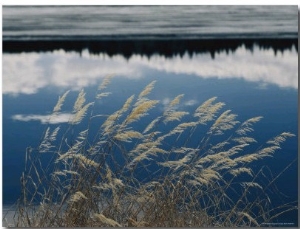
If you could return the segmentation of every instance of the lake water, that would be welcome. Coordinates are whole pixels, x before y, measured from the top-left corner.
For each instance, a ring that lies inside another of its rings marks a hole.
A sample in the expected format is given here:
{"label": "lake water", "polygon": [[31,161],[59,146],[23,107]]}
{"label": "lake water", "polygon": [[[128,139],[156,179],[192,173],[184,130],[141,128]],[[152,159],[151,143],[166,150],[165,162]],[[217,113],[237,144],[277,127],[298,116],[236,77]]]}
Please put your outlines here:
{"label": "lake water", "polygon": [[223,6],[128,6],[85,6],[75,7],[71,6],[59,7],[47,7],[29,6],[25,7],[15,6],[4,6],[3,15],[3,34],[5,39],[67,39],[71,37],[78,39],[86,37],[103,38],[104,36],[109,37],[150,37],[154,38],[161,37],[202,37],[209,38],[221,36],[222,37],[247,37],[251,36],[274,37],[289,37],[294,36],[297,32],[298,19],[297,16],[298,10],[297,6]]}
{"label": "lake water", "polygon": [[[141,7],[100,6],[102,7],[3,7],[3,29],[4,51],[2,56],[3,130],[3,205],[10,205],[16,201],[20,193],[20,177],[24,167],[25,148],[29,146],[34,147],[38,145],[46,126],[66,125],[69,119],[73,101],[83,87],[87,93],[87,98],[91,99],[105,76],[113,74],[112,81],[107,90],[113,93],[96,104],[95,113],[110,114],[120,108],[127,98],[133,94],[137,95],[149,83],[156,79],[155,87],[149,97],[160,101],[157,106],[143,122],[146,123],[165,109],[166,105],[177,95],[184,94],[181,105],[177,108],[192,113],[202,102],[217,95],[219,101],[226,103],[226,108],[237,114],[240,121],[257,116],[265,117],[255,127],[254,137],[260,145],[281,132],[292,132],[297,136],[289,139],[274,156],[254,165],[258,168],[263,165],[269,166],[275,176],[298,156],[298,119],[298,105],[297,101],[298,87],[297,7],[263,7],[259,6],[247,7],[238,6],[222,8],[218,6],[204,7]],[[294,163],[276,182],[279,189],[285,196],[274,200],[274,206],[281,203],[298,200],[298,184],[297,163]],[[72,90],[64,107],[65,111],[48,125],[47,121],[58,97],[68,90]],[[297,210],[285,215],[281,220],[294,226],[298,225]],[[99,125],[104,120],[98,119],[94,125]],[[201,42],[206,44],[208,48],[200,48]],[[127,42],[133,46],[125,46],[122,39]],[[93,49],[92,42],[97,42],[97,47]],[[111,44],[109,48],[100,44]],[[75,41],[80,41],[77,46],[73,45]],[[223,36],[232,40],[222,40]],[[218,38],[223,41],[217,44]],[[245,41],[250,38],[255,40]],[[12,44],[21,45],[17,47]]]}

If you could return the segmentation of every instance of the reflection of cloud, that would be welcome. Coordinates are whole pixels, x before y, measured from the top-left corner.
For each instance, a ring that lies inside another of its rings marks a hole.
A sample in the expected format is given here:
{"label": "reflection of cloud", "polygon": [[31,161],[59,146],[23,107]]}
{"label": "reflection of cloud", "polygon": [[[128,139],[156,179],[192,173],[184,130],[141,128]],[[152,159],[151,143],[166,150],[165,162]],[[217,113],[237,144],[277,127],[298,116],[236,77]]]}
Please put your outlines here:
{"label": "reflection of cloud", "polygon": [[35,64],[41,58],[37,55],[32,55],[28,56],[28,54],[21,53],[17,55],[3,55],[3,62],[2,66],[3,66],[2,86],[3,93],[18,93],[31,94],[37,92],[38,89],[45,87],[49,83],[43,73],[43,69]]}
{"label": "reflection of cloud", "polygon": [[128,60],[118,54],[110,58],[107,54],[92,55],[85,51],[80,55],[74,52],[56,51],[52,53],[39,53],[3,54],[3,94],[32,94],[47,86],[77,89],[98,83],[102,78],[108,74],[112,74],[129,78],[137,78],[141,77],[146,69],[152,69],[174,74],[190,74],[205,78],[209,78],[213,77],[221,79],[232,78],[238,78],[253,82],[257,82],[263,85],[268,84],[275,84],[281,87],[287,87],[298,88],[298,55],[295,49],[282,53],[277,53],[276,57],[271,49],[262,51],[254,47],[253,54],[242,47],[232,54],[221,53],[216,55],[215,59],[211,59],[210,54],[196,54],[192,58],[185,54],[183,57],[176,56],[172,58],[166,58],[162,56],[153,56],[149,59],[139,55],[134,55]]}
{"label": "reflection of cloud", "polygon": [[188,55],[184,55],[182,58],[178,56],[169,60],[162,57],[158,57],[154,58],[149,62],[148,66],[158,70],[180,74],[191,74],[199,76],[203,78],[209,78],[213,77],[221,79],[233,78],[237,78],[252,82],[275,84],[281,87],[287,87],[298,88],[298,55],[295,49],[291,51],[285,51],[283,54],[278,52],[276,57],[272,50],[267,50],[261,51],[256,48],[254,49],[253,53],[249,52],[244,47],[240,48],[233,54],[228,55],[224,52],[215,56],[215,60],[211,59],[210,54],[200,54],[194,55],[192,59]]}
{"label": "reflection of cloud", "polygon": [[72,114],[64,113],[60,114],[52,115],[24,115],[20,114],[14,115],[12,117],[13,120],[29,122],[27,121],[39,121],[43,124],[47,124],[47,123],[51,124],[55,124],[64,123],[68,122],[72,116]]}
{"label": "reflection of cloud", "polygon": [[262,83],[260,83],[257,87],[258,89],[262,89],[263,90],[267,89],[268,84],[264,82]]}
{"label": "reflection of cloud", "polygon": [[196,104],[197,104],[197,100],[189,100],[185,102],[184,105],[187,106],[192,106]]}
{"label": "reflection of cloud", "polygon": [[[197,100],[191,99],[192,100],[185,101],[184,100],[182,104],[181,101],[179,104],[173,107],[173,109],[176,109],[174,110],[181,108],[183,107],[181,106],[193,106],[198,103]],[[163,110],[166,110],[168,106],[171,101],[171,99],[167,97],[163,99],[162,100],[161,102],[163,106]]]}
{"label": "reflection of cloud", "polygon": [[69,54],[61,50],[50,53],[41,53],[3,54],[3,86],[2,90],[4,94],[17,94],[21,93],[26,94],[32,94],[47,86],[52,86],[65,88],[78,89],[99,83],[105,76],[113,74],[131,78],[139,78],[141,75],[140,67],[133,64],[127,65],[126,60],[121,56],[116,56],[112,59],[105,55],[93,56],[85,53],[80,57],[78,53],[73,52]]}
{"label": "reflection of cloud", "polygon": [[167,106],[170,102],[171,101],[170,98],[165,98],[162,100],[162,104],[165,106]]}

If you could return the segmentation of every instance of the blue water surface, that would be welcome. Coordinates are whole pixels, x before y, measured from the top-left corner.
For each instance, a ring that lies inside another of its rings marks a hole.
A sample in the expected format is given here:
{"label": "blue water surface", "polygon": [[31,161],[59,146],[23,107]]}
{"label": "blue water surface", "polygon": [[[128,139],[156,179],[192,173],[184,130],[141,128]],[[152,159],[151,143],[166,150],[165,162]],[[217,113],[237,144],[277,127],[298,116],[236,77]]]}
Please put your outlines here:
{"label": "blue water surface", "polygon": [[[170,101],[179,94],[185,94],[177,109],[193,113],[197,107],[209,98],[216,96],[217,100],[226,104],[224,110],[229,109],[238,115],[237,119],[242,122],[252,117],[263,116],[262,120],[254,126],[255,131],[252,136],[257,140],[257,144],[243,153],[249,153],[273,137],[283,132],[291,132],[297,136],[287,140],[273,157],[253,164],[253,171],[259,171],[262,166],[273,173],[268,175],[275,177],[288,166],[275,183],[278,191],[268,193],[272,199],[272,207],[298,200],[298,178],[297,169],[298,147],[298,106],[297,102],[298,84],[298,49],[296,40],[298,36],[298,6],[112,6],[67,6],[63,7],[49,6],[3,6],[3,52],[2,56],[3,132],[3,206],[9,206],[16,202],[20,195],[20,179],[24,166],[26,148],[38,146],[47,127],[67,126],[74,101],[81,89],[85,89],[87,101],[93,101],[98,86],[108,74],[114,76],[106,91],[113,93],[95,103],[93,114],[109,115],[121,108],[126,99],[133,94],[137,96],[146,85],[155,80],[155,86],[148,98],[160,100],[156,107],[133,127],[141,130],[155,117],[163,112]],[[63,107],[63,112],[49,123],[49,117],[59,97],[67,90],[71,90]],[[296,210],[283,215],[276,221],[279,225],[298,226],[298,214]],[[194,135],[189,144],[196,145],[209,127],[202,126]],[[100,117],[93,119],[91,128],[96,131],[105,119]],[[169,131],[171,126],[162,126],[162,131]],[[85,122],[75,130],[83,130]],[[167,142],[164,148],[170,146],[173,142]],[[76,47],[78,39],[81,47]],[[140,177],[148,175],[141,173]],[[112,47],[105,47],[108,43]]]}
{"label": "blue water surface", "polygon": [[[256,47],[253,52],[248,51],[242,46],[236,51],[228,54],[220,52],[213,60],[208,53],[201,53],[193,55],[175,56],[171,58],[155,55],[149,58],[141,55],[135,55],[128,59],[120,55],[109,57],[104,53],[97,55],[90,54],[87,49],[80,55],[75,52],[66,52],[60,49],[54,52],[3,54],[3,204],[8,205],[14,203],[20,195],[20,177],[24,167],[25,149],[29,146],[36,147],[39,143],[47,125],[47,120],[58,98],[67,90],[71,90],[63,108],[64,112],[49,126],[65,125],[68,120],[75,99],[80,90],[84,89],[87,94],[87,100],[93,100],[97,88],[107,74],[114,74],[111,83],[106,90],[112,94],[100,100],[94,107],[94,114],[110,114],[119,109],[130,95],[137,95],[149,83],[156,79],[155,87],[148,98],[160,100],[156,108],[151,111],[136,127],[141,129],[155,117],[163,112],[167,104],[177,95],[185,94],[178,109],[192,113],[202,102],[217,95],[219,101],[226,103],[225,109],[229,109],[238,115],[238,121],[244,121],[250,117],[261,116],[265,117],[255,127],[254,137],[258,142],[257,147],[282,132],[290,132],[297,135],[297,94],[298,84],[297,61],[297,53],[295,49],[285,51],[276,55],[272,50],[261,50]],[[288,140],[274,156],[253,165],[254,170],[258,171],[261,166],[268,166],[275,176],[294,160],[297,156],[297,136]],[[286,196],[274,197],[274,205],[297,200],[297,163],[295,162],[276,182],[277,187]],[[296,211],[284,216],[284,220],[296,224],[297,220]],[[207,129],[203,128],[190,142],[196,142]],[[93,126],[100,126],[104,119],[100,118],[94,120]],[[165,132],[170,127],[165,126]]]}

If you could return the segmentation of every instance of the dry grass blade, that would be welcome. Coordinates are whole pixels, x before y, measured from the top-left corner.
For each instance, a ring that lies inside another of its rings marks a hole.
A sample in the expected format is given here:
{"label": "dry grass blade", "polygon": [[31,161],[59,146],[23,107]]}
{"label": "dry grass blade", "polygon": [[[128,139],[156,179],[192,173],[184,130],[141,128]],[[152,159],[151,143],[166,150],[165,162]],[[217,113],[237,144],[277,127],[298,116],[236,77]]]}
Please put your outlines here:
{"label": "dry grass blade", "polygon": [[240,127],[240,128],[235,132],[240,135],[245,135],[249,132],[253,131],[253,127],[252,129],[253,124],[258,122],[264,117],[260,116],[256,116],[258,117],[254,117],[249,119],[242,123]]}
{"label": "dry grass blade", "polygon": [[282,133],[271,140],[268,141],[267,144],[273,144],[277,146],[281,146],[279,145],[284,142],[288,137],[294,137],[295,135],[291,133],[287,132],[284,132]]}
{"label": "dry grass blade", "polygon": [[[160,102],[146,97],[154,88],[155,80],[144,88],[134,103],[134,95],[130,96],[120,109],[111,114],[93,114],[96,110],[93,102],[87,103],[84,90],[80,91],[73,107],[73,116],[64,133],[63,126],[55,128],[47,127],[40,144],[35,148],[29,147],[26,152],[25,162],[26,166],[21,178],[21,193],[15,225],[29,227],[117,227],[126,226],[183,227],[203,227],[224,226],[228,227],[249,226],[258,226],[280,215],[280,212],[271,209],[272,198],[268,194],[275,181],[287,168],[275,177],[264,173],[263,167],[257,172],[252,162],[274,156],[275,152],[280,149],[282,143],[295,134],[285,132],[273,138],[264,146],[248,135],[253,129],[253,124],[258,122],[262,117],[258,116],[247,120],[235,129],[237,115],[232,114],[230,110],[219,112],[225,104],[221,102],[216,102],[216,97],[209,99],[199,106],[192,115],[185,111],[176,111],[184,94],[177,95],[160,114],[148,119],[144,117]],[[101,91],[109,84],[111,76],[104,79],[94,100],[107,96],[109,93]],[[54,109],[54,113],[59,112],[68,92],[66,92],[59,100]],[[256,215],[257,209],[262,212],[262,217]],[[53,157],[48,161],[41,157]],[[86,117],[89,108],[91,116]],[[108,117],[103,120],[94,117]],[[51,154],[43,154],[39,152],[51,152]],[[179,120],[178,124],[169,122]],[[288,209],[295,210],[296,205]],[[284,214],[287,208],[282,208]],[[188,121],[184,123],[183,117]]]}
{"label": "dry grass blade", "polygon": [[249,137],[241,137],[232,139],[234,141],[240,144],[243,144],[254,143],[257,141],[253,138]]}
{"label": "dry grass blade", "polygon": [[142,117],[146,115],[147,115],[147,111],[154,107],[158,102],[158,100],[147,100],[142,102],[137,106],[136,106],[128,116],[124,122],[124,124],[128,124],[127,125],[133,122],[138,120]]}
{"label": "dry grass blade", "polygon": [[140,139],[144,137],[142,134],[136,131],[124,131],[126,132],[118,133],[113,137],[116,139],[120,141],[130,142],[133,139],[131,138],[136,138]]}
{"label": "dry grass blade", "polygon": [[212,97],[206,101],[195,110],[194,117],[198,117],[199,119],[199,123],[201,124],[205,124],[209,121],[213,120],[215,118],[215,114],[226,104],[219,102],[213,105],[213,102],[218,98],[216,97]]}
{"label": "dry grass blade", "polygon": [[138,99],[141,99],[146,96],[153,90],[154,86],[154,85],[156,82],[157,81],[153,81],[145,87],[143,91],[139,94]]}
{"label": "dry grass blade", "polygon": [[158,116],[158,117],[151,121],[148,125],[143,132],[143,134],[147,133],[148,132],[152,129],[153,129],[156,124],[160,121],[161,117],[162,116]]}
{"label": "dry grass blade", "polygon": [[104,93],[100,93],[96,95],[96,99],[101,99],[101,98],[109,96],[111,93],[109,92],[102,92]]}
{"label": "dry grass blade", "polygon": [[134,98],[134,95],[133,95],[129,97],[124,104],[121,110],[120,109],[120,113],[124,113],[125,112],[129,109]]}
{"label": "dry grass blade", "polygon": [[239,122],[235,120],[235,119],[237,115],[233,114],[230,114],[231,110],[226,110],[228,111],[223,112],[214,123],[212,127],[211,128],[208,133],[213,133],[211,134],[219,135],[225,133],[223,132],[232,128]]}
{"label": "dry grass blade", "polygon": [[74,157],[72,158],[76,158],[80,160],[83,164],[88,166],[92,166],[96,168],[100,167],[99,166],[99,163],[96,162],[90,159],[89,159],[85,156],[81,154],[77,154],[72,156]]}
{"label": "dry grass blade", "polygon": [[181,94],[177,96],[170,102],[165,110],[165,113],[164,111],[163,116],[168,116],[171,111],[172,113],[172,109],[179,104],[181,99],[184,95],[185,94]]}
{"label": "dry grass blade", "polygon": [[134,98],[134,95],[131,95],[126,101],[121,109],[108,116],[108,117],[104,123],[103,123],[101,127],[104,128],[104,135],[107,135],[113,132],[113,131],[117,125],[115,125],[116,121],[120,118],[123,113],[124,113],[129,109]]}
{"label": "dry grass blade", "polygon": [[180,134],[181,133],[185,130],[190,127],[194,127],[198,125],[198,122],[188,122],[184,123],[181,123],[178,125],[171,131],[167,134],[166,135],[166,136],[170,136],[178,133]]}
{"label": "dry grass blade", "polygon": [[123,226],[119,224],[119,223],[112,219],[106,217],[102,214],[94,214],[94,217],[104,224],[111,227],[121,227]]}
{"label": "dry grass blade", "polygon": [[113,76],[114,75],[110,75],[106,76],[101,84],[99,85],[98,90],[102,90],[106,88],[109,84]]}
{"label": "dry grass blade", "polygon": [[63,96],[59,97],[58,101],[53,110],[53,113],[56,113],[60,111],[63,104],[66,98],[66,97],[70,91],[68,91],[64,93]]}
{"label": "dry grass blade", "polygon": [[263,190],[263,187],[257,183],[255,182],[243,182],[242,181],[241,186],[248,189],[249,187],[258,188],[262,190]]}
{"label": "dry grass blade", "polygon": [[81,191],[77,191],[76,193],[72,195],[69,201],[72,203],[76,202],[82,199],[87,199],[87,198]]}
{"label": "dry grass blade", "polygon": [[249,216],[251,215],[245,212],[239,212],[238,215],[242,217],[244,217],[248,220],[249,220],[250,223],[255,225],[256,226],[260,226],[258,222],[251,216]]}
{"label": "dry grass blade", "polygon": [[51,134],[50,133],[50,127],[48,127],[45,133],[44,139],[42,141],[39,147],[39,152],[42,153],[49,152],[52,148],[56,147],[55,146],[51,144],[56,140],[56,137],[59,131],[60,127],[55,128]]}
{"label": "dry grass blade", "polygon": [[230,170],[230,173],[235,176],[237,176],[241,174],[242,173],[246,173],[250,176],[253,176],[253,173],[251,169],[249,168],[241,167],[243,168],[239,168]]}
{"label": "dry grass blade", "polygon": [[173,161],[168,161],[160,163],[162,166],[175,169],[176,170],[180,169],[183,166],[188,166],[191,161],[195,155],[197,150],[193,149],[183,148],[180,149],[185,151],[186,155],[180,159]]}
{"label": "dry grass blade", "polygon": [[171,121],[176,121],[174,120],[180,121],[182,117],[189,114],[188,112],[180,111],[177,111],[171,112],[168,114],[167,113],[166,119],[165,117],[164,122],[165,124]]}
{"label": "dry grass blade", "polygon": [[169,107],[173,107],[179,104],[181,99],[183,98],[184,94],[181,94],[177,96],[170,102]]}
{"label": "dry grass blade", "polygon": [[73,118],[70,122],[70,124],[74,125],[75,124],[79,124],[82,120],[86,114],[87,111],[89,107],[93,105],[94,103],[92,102],[90,103],[89,103],[84,106],[79,110],[76,112]]}
{"label": "dry grass blade", "polygon": [[85,97],[86,93],[84,93],[84,90],[81,90],[80,93],[79,93],[77,98],[73,107],[73,112],[75,113],[82,109],[83,105],[84,104],[86,100]]}

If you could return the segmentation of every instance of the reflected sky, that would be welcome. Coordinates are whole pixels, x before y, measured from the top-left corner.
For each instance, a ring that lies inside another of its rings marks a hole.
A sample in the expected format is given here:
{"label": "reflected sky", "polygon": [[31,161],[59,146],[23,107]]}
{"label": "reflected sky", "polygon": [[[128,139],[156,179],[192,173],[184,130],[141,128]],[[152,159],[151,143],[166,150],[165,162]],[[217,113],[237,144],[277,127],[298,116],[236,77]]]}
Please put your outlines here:
{"label": "reflected sky", "polygon": [[[141,90],[153,80],[157,81],[150,97],[161,102],[141,121],[141,126],[151,121],[153,117],[161,113],[173,98],[180,94],[184,94],[178,110],[186,111],[192,113],[202,102],[216,95],[219,101],[226,103],[226,109],[231,109],[233,113],[238,114],[238,120],[242,121],[255,116],[265,117],[255,128],[256,132],[254,137],[260,144],[282,132],[291,132],[297,134],[298,53],[295,49],[279,52],[275,55],[272,49],[263,50],[255,47],[252,52],[241,46],[234,52],[221,52],[212,59],[210,53],[201,53],[190,55],[168,57],[157,55],[148,56],[134,55],[127,59],[123,55],[91,54],[87,50],[81,53],[60,50],[53,52],[34,52],[13,54],[3,53],[3,172],[3,204],[11,204],[19,197],[19,179],[24,167],[24,153],[27,146],[36,147],[47,125],[64,127],[68,121],[72,119],[72,108],[79,91],[84,88],[87,95],[87,101],[93,101],[97,88],[105,76],[112,74],[116,75],[106,90],[112,94],[95,104],[95,113],[103,115],[111,114],[120,108],[129,96],[138,95]],[[267,161],[267,165],[277,174],[297,156],[297,137],[292,139],[284,146],[283,151]],[[279,186],[290,201],[297,199],[297,165],[295,164],[278,182]],[[50,114],[59,97],[67,90],[71,90],[61,113],[50,119]],[[105,118],[93,119],[96,129]],[[293,215],[291,221],[298,216]]]}
{"label": "reflected sky", "polygon": [[225,52],[216,55],[214,60],[209,54],[195,54],[191,56],[187,54],[183,56],[175,56],[171,58],[167,58],[163,56],[155,55],[150,57],[135,55],[128,59],[120,55],[115,55],[110,57],[106,54],[93,55],[86,50],[82,53],[60,51],[41,53],[32,53],[10,54],[5,53],[3,56],[3,93],[8,95],[29,94],[36,93],[46,87],[51,87],[66,88],[76,90],[99,83],[107,74],[112,74],[131,79],[136,79],[144,77],[146,72],[154,70],[164,73],[194,75],[203,78],[232,79],[242,79],[251,82],[256,82],[259,87],[264,88],[271,84],[281,87],[298,88],[298,55],[295,49],[283,51],[274,55],[273,50],[259,50],[257,47],[251,52],[245,49],[245,47],[241,47],[233,53],[226,54]]}

